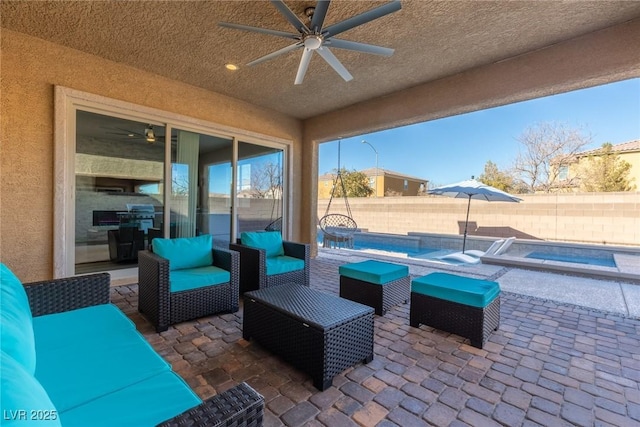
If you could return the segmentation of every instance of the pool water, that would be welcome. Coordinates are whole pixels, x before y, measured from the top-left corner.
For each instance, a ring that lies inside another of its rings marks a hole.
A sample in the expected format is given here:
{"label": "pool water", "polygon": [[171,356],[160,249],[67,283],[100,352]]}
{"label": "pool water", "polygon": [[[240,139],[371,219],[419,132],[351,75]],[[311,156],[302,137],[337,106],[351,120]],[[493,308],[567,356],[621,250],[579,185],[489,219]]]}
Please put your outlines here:
{"label": "pool water", "polygon": [[461,263],[453,260],[442,261],[438,259],[442,256],[459,251],[449,249],[422,247],[418,248],[397,244],[390,244],[379,242],[358,242],[357,239],[354,243],[354,250],[369,251],[378,251],[392,254],[390,255],[396,256],[429,260],[435,260],[449,264],[459,264]]}
{"label": "pool water", "polygon": [[[451,264],[461,264],[462,262],[451,260],[444,260],[438,259],[442,256],[456,252],[460,252],[461,249],[454,250],[448,249],[425,247],[417,247],[415,242],[404,245],[400,243],[387,243],[378,238],[374,241],[360,240],[357,237],[354,242],[354,249],[364,251],[378,251],[383,252],[392,256],[406,257],[429,260]],[[550,251],[533,251],[526,255],[519,255],[527,258],[570,263],[586,265],[617,268],[617,266],[612,253],[598,253],[596,257],[593,250],[582,255],[554,253]],[[318,244],[321,246],[322,238],[319,232]]]}
{"label": "pool water", "polygon": [[533,252],[525,256],[529,258],[563,262],[576,263],[609,267],[616,267],[616,264],[612,254],[605,257],[591,257],[563,254],[554,254],[543,252]]}

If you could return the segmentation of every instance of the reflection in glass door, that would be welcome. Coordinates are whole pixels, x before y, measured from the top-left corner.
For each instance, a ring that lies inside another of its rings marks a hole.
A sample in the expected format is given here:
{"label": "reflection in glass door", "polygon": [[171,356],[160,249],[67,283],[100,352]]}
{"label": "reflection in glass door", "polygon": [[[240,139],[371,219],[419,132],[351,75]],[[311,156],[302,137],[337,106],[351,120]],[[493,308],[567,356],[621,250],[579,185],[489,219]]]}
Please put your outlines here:
{"label": "reflection in glass door", "polygon": [[270,147],[243,142],[238,143],[237,190],[237,237],[242,231],[271,230],[282,231],[283,201],[284,153],[283,149]]}
{"label": "reflection in glass door", "polygon": [[144,123],[78,110],[76,114],[75,189],[75,274],[135,267],[137,263],[137,252],[146,248],[148,230],[153,228],[156,214],[163,211],[163,186],[164,150],[163,127],[154,126]]}
{"label": "reflection in glass door", "polygon": [[170,206],[171,216],[170,237],[189,237],[204,234],[213,234],[215,246],[228,247],[230,237],[232,200],[231,189],[231,173],[233,140],[219,137],[176,129],[172,131],[175,142],[172,142],[172,178]]}
{"label": "reflection in glass door", "polygon": [[233,174],[232,169],[233,147],[233,140],[214,137],[207,137],[202,148],[200,167],[202,175],[200,180],[202,187],[200,193],[201,203],[198,218],[198,225],[201,232],[213,235],[214,246],[228,248],[231,234],[233,207],[232,182]]}

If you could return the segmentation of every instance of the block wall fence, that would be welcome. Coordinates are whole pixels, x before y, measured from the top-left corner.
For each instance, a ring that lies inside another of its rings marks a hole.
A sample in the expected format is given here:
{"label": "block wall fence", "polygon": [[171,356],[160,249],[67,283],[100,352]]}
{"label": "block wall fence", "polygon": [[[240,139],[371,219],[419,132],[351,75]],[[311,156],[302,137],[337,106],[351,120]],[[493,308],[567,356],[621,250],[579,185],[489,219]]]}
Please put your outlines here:
{"label": "block wall fence", "polygon": [[[472,199],[470,208],[468,234],[499,237],[514,236],[525,239],[560,241],[601,244],[640,246],[640,192],[620,192],[616,193],[578,193],[519,195],[523,200],[519,203],[489,202]],[[398,234],[417,232],[448,234],[463,234],[468,200],[433,196],[400,197],[368,198],[349,198],[349,205],[359,228],[372,232]],[[330,213],[346,213],[345,199],[333,199]],[[320,199],[318,203],[318,218],[324,216],[329,199]]]}

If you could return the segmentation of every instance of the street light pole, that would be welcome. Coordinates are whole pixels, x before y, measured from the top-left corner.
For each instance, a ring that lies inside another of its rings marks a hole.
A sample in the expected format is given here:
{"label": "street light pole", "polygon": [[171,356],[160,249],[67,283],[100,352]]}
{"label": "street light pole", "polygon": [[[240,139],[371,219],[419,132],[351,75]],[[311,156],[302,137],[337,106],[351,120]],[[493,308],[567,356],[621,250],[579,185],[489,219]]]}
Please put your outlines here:
{"label": "street light pole", "polygon": [[377,199],[378,195],[378,170],[379,172],[378,165],[378,153],[374,146],[370,143],[365,140],[362,140],[361,142],[370,146],[373,150],[375,154],[375,196]]}

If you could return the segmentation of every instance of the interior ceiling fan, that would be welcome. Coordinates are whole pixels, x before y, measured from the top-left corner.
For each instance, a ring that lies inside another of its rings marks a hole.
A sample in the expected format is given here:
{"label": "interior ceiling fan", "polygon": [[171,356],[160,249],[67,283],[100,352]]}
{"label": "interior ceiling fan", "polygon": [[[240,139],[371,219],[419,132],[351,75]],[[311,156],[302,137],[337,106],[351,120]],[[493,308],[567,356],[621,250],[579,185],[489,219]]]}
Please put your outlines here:
{"label": "interior ceiling fan", "polygon": [[[155,131],[153,125],[150,124],[145,126],[143,132],[118,128],[114,128],[118,132],[106,132],[107,134],[116,135],[133,139],[140,140],[146,140],[150,145],[158,141],[164,141],[165,137],[162,135],[158,135],[157,129]],[[174,139],[172,137],[172,142]]]}
{"label": "interior ceiling fan", "polygon": [[293,44],[252,61],[246,65],[251,66],[264,62],[296,49],[303,48],[303,52],[294,83],[298,85],[302,83],[312,56],[315,51],[347,82],[354,78],[349,72],[329,49],[330,47],[386,56],[392,56],[394,49],[334,38],[339,34],[355,27],[397,11],[401,9],[400,1],[396,0],[324,28],[324,22],[331,0],[318,0],[316,7],[308,7],[304,12],[310,20],[308,25],[301,21],[282,0],[271,0],[271,2],[295,29],[298,33],[289,33],[281,31],[224,22],[217,24],[223,27],[243,30],[296,40]]}

